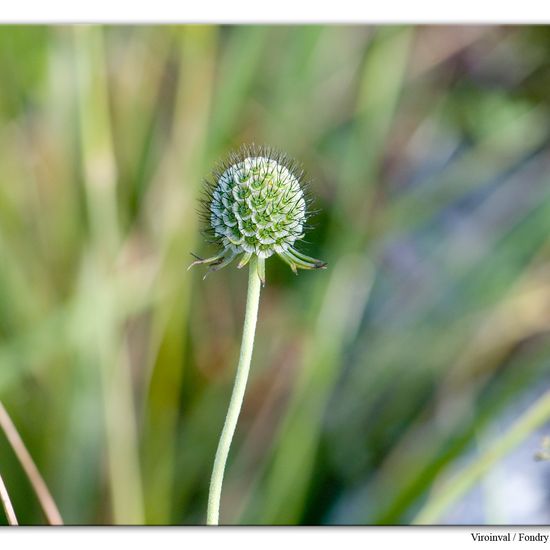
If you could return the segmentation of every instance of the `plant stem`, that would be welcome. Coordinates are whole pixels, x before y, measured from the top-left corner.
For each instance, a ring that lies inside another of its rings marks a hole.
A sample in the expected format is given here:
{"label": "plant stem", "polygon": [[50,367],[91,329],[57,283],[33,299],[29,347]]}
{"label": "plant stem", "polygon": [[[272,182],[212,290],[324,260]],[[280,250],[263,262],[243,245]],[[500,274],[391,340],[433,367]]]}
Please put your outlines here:
{"label": "plant stem", "polygon": [[9,525],[18,525],[18,523],[7,489],[5,485],[1,476],[0,477],[0,500],[4,509]]}
{"label": "plant stem", "polygon": [[49,524],[52,525],[63,525],[63,521],[53,498],[45,482],[17,430],[6,409],[0,400],[0,428],[4,433],[26,474],[35,492]]}
{"label": "plant stem", "polygon": [[[221,493],[224,473],[231,443],[236,427],[244,396],[249,370],[252,355],[259,303],[261,281],[258,272],[258,261],[255,256],[250,260],[248,289],[246,309],[240,354],[234,386],[224,425],[220,438],[214,462],[210,485],[207,514],[207,525],[218,525]],[[260,258],[260,262],[265,261]]]}

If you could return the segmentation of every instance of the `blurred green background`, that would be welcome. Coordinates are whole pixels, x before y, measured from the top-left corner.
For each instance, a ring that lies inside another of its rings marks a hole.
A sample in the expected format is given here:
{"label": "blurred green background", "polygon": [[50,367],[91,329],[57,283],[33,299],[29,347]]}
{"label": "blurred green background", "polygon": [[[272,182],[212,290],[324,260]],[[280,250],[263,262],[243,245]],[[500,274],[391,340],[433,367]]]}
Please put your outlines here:
{"label": "blurred green background", "polygon": [[[205,521],[206,499],[213,458],[231,390],[244,312],[247,275],[231,266],[202,280],[203,270],[186,271],[192,252],[205,255],[215,252],[201,236],[196,210],[204,176],[232,149],[249,142],[272,145],[300,161],[310,177],[317,215],[301,251],[329,262],[327,271],[294,274],[276,258],[267,263],[251,376],[225,479],[221,523],[270,524],[406,524],[419,519],[431,523],[549,523],[550,464],[536,459],[550,414],[544,394],[550,380],[550,35],[549,27],[181,26],[118,26],[30,27],[0,26],[0,397],[45,478],[67,524],[199,524]],[[0,433],[0,469],[20,523],[42,524],[45,520],[28,481],[4,436]],[[534,407],[544,400],[535,422],[513,425]]]}

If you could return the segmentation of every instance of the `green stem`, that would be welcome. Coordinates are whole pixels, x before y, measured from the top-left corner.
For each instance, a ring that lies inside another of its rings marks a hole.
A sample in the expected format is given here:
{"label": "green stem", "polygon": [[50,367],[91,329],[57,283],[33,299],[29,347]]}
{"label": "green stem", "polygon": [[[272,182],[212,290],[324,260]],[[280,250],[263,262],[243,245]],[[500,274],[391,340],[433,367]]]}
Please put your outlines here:
{"label": "green stem", "polygon": [[[250,262],[247,301],[242,340],[239,361],[233,390],[224,425],[220,438],[216,454],[211,478],[208,502],[207,519],[207,525],[218,525],[221,493],[224,473],[231,443],[236,427],[244,396],[252,355],[259,303],[261,283],[258,270],[258,259],[254,256]],[[265,261],[260,258],[260,262]]]}

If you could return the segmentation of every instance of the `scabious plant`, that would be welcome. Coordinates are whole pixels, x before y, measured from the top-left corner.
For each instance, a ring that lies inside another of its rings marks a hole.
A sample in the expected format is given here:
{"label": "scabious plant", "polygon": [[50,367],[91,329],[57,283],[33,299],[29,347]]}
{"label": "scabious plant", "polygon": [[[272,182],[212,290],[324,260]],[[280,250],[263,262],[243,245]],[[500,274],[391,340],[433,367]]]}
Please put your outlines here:
{"label": "scabious plant", "polygon": [[219,521],[219,508],[224,471],[243,400],[251,360],[261,285],[265,284],[265,260],[276,253],[295,273],[300,269],[321,269],[326,267],[326,263],[307,256],[296,249],[296,243],[303,238],[306,227],[308,201],[304,192],[303,173],[296,164],[285,156],[270,149],[253,145],[243,147],[227,159],[206,183],[205,197],[203,201],[203,217],[207,225],[207,235],[222,249],[217,255],[204,259],[198,257],[191,265],[205,264],[209,266],[209,272],[221,269],[239,257],[238,269],[249,265],[249,281],[242,341],[234,388],[215,457],[208,500],[207,523],[216,526]]}
{"label": "scabious plant", "polygon": [[299,269],[316,269],[326,267],[325,263],[305,255],[295,248],[295,243],[303,238],[306,227],[308,201],[303,188],[303,172],[296,163],[284,155],[264,147],[248,146],[233,155],[214,172],[211,180],[206,183],[203,217],[207,224],[207,230],[212,240],[222,248],[221,252],[211,258],[203,259],[199,258],[191,265],[206,264],[211,266],[209,271],[220,270],[240,255],[238,269],[248,264],[253,256],[257,257],[258,275],[265,284],[265,259],[276,254],[288,264],[295,273]]}

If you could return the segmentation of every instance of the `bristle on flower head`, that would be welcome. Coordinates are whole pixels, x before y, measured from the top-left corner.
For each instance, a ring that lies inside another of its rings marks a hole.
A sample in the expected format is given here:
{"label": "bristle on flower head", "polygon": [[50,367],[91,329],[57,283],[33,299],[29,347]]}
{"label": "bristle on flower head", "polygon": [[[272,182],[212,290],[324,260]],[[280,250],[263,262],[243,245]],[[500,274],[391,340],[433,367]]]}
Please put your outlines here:
{"label": "bristle on flower head", "polygon": [[303,238],[307,214],[307,202],[301,183],[303,173],[293,161],[268,148],[253,145],[243,147],[235,153],[213,173],[212,180],[208,181],[203,202],[204,210],[203,214],[213,241],[222,246],[222,252],[208,259],[198,259],[190,265],[205,264],[210,265],[209,271],[216,271],[229,264],[232,260],[241,255],[238,268],[245,266],[255,254],[258,259],[258,272],[263,283],[264,260],[275,253],[288,264],[295,273],[300,269],[320,269],[326,267],[326,263],[307,256],[297,251],[294,246],[297,241]]}

